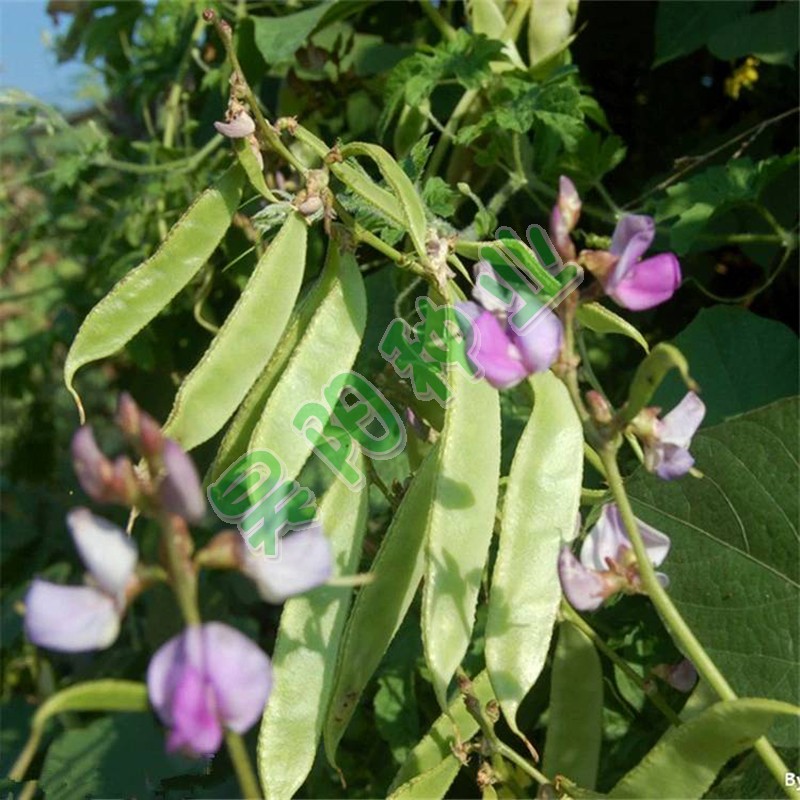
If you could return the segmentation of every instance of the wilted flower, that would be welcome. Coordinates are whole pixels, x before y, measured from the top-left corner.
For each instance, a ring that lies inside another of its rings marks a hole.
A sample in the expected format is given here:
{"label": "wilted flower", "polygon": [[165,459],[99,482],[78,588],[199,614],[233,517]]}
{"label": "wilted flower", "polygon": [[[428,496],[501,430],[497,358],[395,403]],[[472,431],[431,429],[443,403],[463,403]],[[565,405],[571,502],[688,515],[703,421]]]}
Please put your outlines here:
{"label": "wilted flower", "polygon": [[228,119],[224,122],[214,122],[215,129],[221,134],[229,138],[245,138],[253,134],[256,129],[255,123],[251,116],[243,109]]}
{"label": "wilted flower", "polygon": [[678,691],[688,693],[696,684],[698,677],[696,669],[690,660],[684,658],[676,664],[661,664],[653,668],[652,672]]}
{"label": "wilted flower", "polygon": [[[681,283],[680,265],[674,253],[662,253],[642,261],[642,257],[652,243],[655,233],[655,223],[651,217],[642,215],[625,215],[616,226],[609,251],[597,253],[585,250],[581,257],[590,269],[594,268],[596,276],[602,283],[606,293],[621,306],[633,310],[645,310],[656,306],[670,299]],[[603,256],[607,256],[603,268],[598,271],[597,264],[604,262]]]}
{"label": "wilted flower", "polygon": [[[593,610],[599,607],[607,597],[618,592],[636,593],[641,592],[641,581],[632,544],[626,534],[617,506],[613,504],[607,504],[603,508],[597,523],[583,541],[579,561],[567,545],[563,546],[559,555],[558,566],[559,576],[564,594],[572,605],[579,610]],[[657,567],[665,560],[670,548],[670,539],[663,533],[637,520],[638,527],[648,555],[653,565]],[[667,575],[656,573],[659,582],[666,586],[668,582]]]}
{"label": "wilted flower", "polygon": [[550,221],[550,238],[562,260],[566,262],[574,260],[576,256],[575,246],[569,234],[576,226],[579,219],[582,205],[580,197],[572,181],[567,176],[561,176],[559,183],[559,192],[556,204],[552,209]]}
{"label": "wilted flower", "polygon": [[67,522],[80,556],[89,573],[89,586],[63,586],[34,578],[25,598],[25,631],[30,641],[42,647],[65,652],[77,652],[107,648],[118,636],[121,619],[126,606],[126,593],[134,581],[134,571],[137,560],[136,546],[123,531],[109,522],[90,513],[87,509],[80,508],[69,512]]}
{"label": "wilted flower", "polygon": [[694,459],[689,451],[692,439],[705,416],[706,406],[695,392],[689,391],[680,403],[660,420],[657,417],[658,409],[646,409],[634,420],[633,427],[642,438],[645,446],[645,468],[666,480],[671,480],[686,474],[694,464]]}
{"label": "wilted flower", "polygon": [[271,661],[257,645],[237,630],[222,623],[211,622],[200,625],[192,625],[168,641],[155,653],[148,668],[147,681],[150,700],[160,719],[170,730],[167,741],[168,752],[179,751],[193,757],[213,755],[221,745],[224,727],[241,734],[251,727],[261,715],[272,686]]}
{"label": "wilted flower", "polygon": [[333,571],[333,557],[330,543],[319,524],[315,524],[279,538],[276,557],[252,554],[244,541],[240,538],[239,560],[241,569],[255,584],[259,594],[265,601],[276,604],[282,603],[289,597],[303,593],[327,582]]}
{"label": "wilted flower", "polygon": [[[476,283],[472,294],[475,301],[459,303],[456,308],[471,322],[470,330],[464,332],[469,344],[468,354],[471,361],[492,386],[502,389],[511,388],[533,373],[547,370],[557,358],[561,347],[563,328],[561,322],[549,307],[541,303],[534,317],[520,333],[509,319],[526,304],[537,304],[532,297],[522,298],[498,276],[488,262],[480,261],[475,266]],[[505,288],[509,294],[509,303],[504,303],[480,283],[483,275],[490,276],[494,284]]]}

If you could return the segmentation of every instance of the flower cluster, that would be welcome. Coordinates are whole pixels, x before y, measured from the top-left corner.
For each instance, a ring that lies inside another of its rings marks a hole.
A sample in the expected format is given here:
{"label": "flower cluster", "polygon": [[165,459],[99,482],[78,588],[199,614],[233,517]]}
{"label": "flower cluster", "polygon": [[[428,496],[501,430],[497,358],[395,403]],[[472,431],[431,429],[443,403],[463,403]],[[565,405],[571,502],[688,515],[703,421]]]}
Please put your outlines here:
{"label": "flower cluster", "polygon": [[[599,280],[606,294],[622,307],[636,311],[649,309],[668,301],[681,284],[681,271],[677,256],[669,252],[643,258],[655,238],[655,223],[651,217],[643,215],[625,215],[618,222],[612,236],[610,247],[606,250],[582,250],[577,256],[577,260]],[[576,259],[576,248],[570,236],[580,217],[581,201],[574,184],[563,175],[560,180],[559,193],[556,204],[551,213],[550,234],[555,247],[564,260]]]}
{"label": "flower cluster", "polygon": [[[205,500],[197,470],[179,443],[163,436],[159,425],[127,396],[122,395],[115,422],[143,461],[137,468],[126,455],[109,460],[98,447],[91,427],[81,427],[73,437],[72,456],[82,489],[96,502],[133,506],[157,519],[166,536],[178,540],[185,559],[178,564],[167,559],[163,570],[139,564],[136,544],[124,530],[84,508],[71,510],[66,522],[87,573],[83,586],[65,586],[34,578],[25,598],[25,632],[31,642],[51,650],[72,653],[109,648],[117,638],[124,613],[135,597],[157,579],[196,586],[196,572],[201,566],[238,569],[253,581],[262,599],[275,604],[327,582],[332,572],[332,550],[319,523],[283,538],[277,559],[254,556],[236,531],[223,531],[191,559],[193,544],[185,523],[201,521],[205,514]],[[191,756],[208,756],[219,748],[225,727],[238,733],[247,730],[260,715],[271,691],[271,660],[255,643],[228,625],[215,622],[200,624],[192,620],[185,630],[165,643],[153,656],[146,679],[152,705],[168,729],[167,750],[179,750]]]}
{"label": "flower cluster", "polygon": [[[633,547],[625,531],[618,508],[615,504],[606,504],[602,509],[599,519],[582,543],[579,560],[572,552],[568,545],[564,545],[559,553],[558,570],[562,589],[568,601],[577,609],[586,611],[598,609],[607,598],[620,592],[634,594],[642,592],[641,578]],[[654,566],[658,567],[667,557],[671,543],[669,537],[648,525],[637,520],[638,527],[648,556]],[[662,573],[655,573],[662,586],[668,586],[668,577]]]}

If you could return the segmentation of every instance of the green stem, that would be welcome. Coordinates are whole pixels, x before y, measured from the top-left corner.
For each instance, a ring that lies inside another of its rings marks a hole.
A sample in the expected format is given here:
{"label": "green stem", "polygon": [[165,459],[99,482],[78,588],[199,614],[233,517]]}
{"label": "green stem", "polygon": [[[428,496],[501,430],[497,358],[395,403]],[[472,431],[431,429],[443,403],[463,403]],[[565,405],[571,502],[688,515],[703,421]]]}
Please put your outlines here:
{"label": "green stem", "polygon": [[166,171],[185,172],[190,172],[197,166],[209,155],[220,146],[224,139],[221,135],[216,135],[192,156],[163,164],[144,165],[110,158],[102,157],[95,162],[98,166],[114,168],[119,171],[135,174],[144,175],[162,174]]}
{"label": "green stem", "polygon": [[467,112],[479,93],[479,89],[469,89],[463,94],[451,115],[440,138],[437,143],[425,172],[426,179],[438,173],[453,137],[461,120]]}
{"label": "green stem", "polygon": [[430,0],[420,0],[420,6],[425,14],[445,39],[452,42],[456,37],[456,31],[444,18],[435,7],[431,4]]}
{"label": "green stem", "polygon": [[[624,525],[633,546],[643,586],[660,615],[667,629],[700,675],[722,700],[736,700],[737,695],[685,621],[656,577],[655,570],[649,558],[618,467],[615,445],[609,444],[601,452],[601,458],[606,470],[608,482]],[[788,770],[778,753],[764,736],[755,743],[755,748],[773,776],[789,797],[794,795],[784,784],[784,778]]]}
{"label": "green stem", "polygon": [[225,734],[226,745],[243,795],[244,800],[257,800],[262,797],[257,778],[252,766],[243,738],[239,734],[226,729]]}

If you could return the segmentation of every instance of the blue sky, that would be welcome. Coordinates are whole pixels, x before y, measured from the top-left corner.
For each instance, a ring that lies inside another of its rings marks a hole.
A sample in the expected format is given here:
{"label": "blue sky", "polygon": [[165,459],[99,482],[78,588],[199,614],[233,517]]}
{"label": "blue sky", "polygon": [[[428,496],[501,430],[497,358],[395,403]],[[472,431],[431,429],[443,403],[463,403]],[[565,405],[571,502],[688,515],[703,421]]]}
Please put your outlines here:
{"label": "blue sky", "polygon": [[45,43],[47,38],[52,38],[60,32],[65,32],[70,22],[69,15],[62,15],[59,28],[55,27],[51,19],[46,13],[47,0],[0,0],[0,88],[12,87],[21,89],[42,99],[69,110],[83,104],[76,98],[80,76],[86,74],[87,68],[78,63],[57,65],[55,56]]}

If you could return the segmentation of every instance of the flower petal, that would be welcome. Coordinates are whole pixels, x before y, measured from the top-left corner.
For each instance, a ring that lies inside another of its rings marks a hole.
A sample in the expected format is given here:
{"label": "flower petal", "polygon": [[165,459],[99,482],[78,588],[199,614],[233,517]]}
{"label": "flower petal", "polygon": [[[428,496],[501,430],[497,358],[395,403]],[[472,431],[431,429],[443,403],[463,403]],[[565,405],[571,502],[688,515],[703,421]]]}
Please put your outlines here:
{"label": "flower petal", "polygon": [[696,683],[698,678],[697,672],[691,661],[687,659],[683,660],[669,668],[666,679],[666,682],[674,688],[684,693],[690,692]]}
{"label": "flower petal", "polygon": [[[651,258],[628,265],[624,274],[620,277],[615,277],[606,284],[606,292],[622,307],[636,311],[649,309],[669,300],[680,285],[681,281],[680,265],[676,256],[672,253],[662,253]],[[619,276],[622,257],[614,269],[613,276]]]}
{"label": "flower petal", "polygon": [[689,472],[695,461],[689,450],[678,446],[658,444],[650,454],[650,459],[653,464],[653,471],[664,480],[673,480],[682,476]]}
{"label": "flower petal", "polygon": [[517,347],[521,355],[523,364],[529,373],[541,372],[549,369],[560,354],[563,335],[563,326],[557,315],[547,306],[543,306],[535,315],[520,335],[512,332],[511,340]]}
{"label": "flower petal", "polygon": [[605,504],[602,509],[599,519],[582,543],[580,555],[580,560],[585,568],[603,571],[608,569],[607,559],[618,560],[621,548],[632,548],[631,543],[626,534],[616,504]]}
{"label": "flower petal", "polygon": [[79,554],[89,573],[99,586],[115,599],[120,600],[133,573],[137,560],[137,548],[129,536],[120,528],[101,517],[94,515],[86,508],[76,508],[67,514],[67,523]]}
{"label": "flower petal", "polygon": [[551,240],[559,255],[563,261],[573,261],[576,257],[576,248],[569,234],[570,229],[561,211],[558,206],[554,206],[551,212],[549,228],[550,236]]}
{"label": "flower petal", "polygon": [[183,518],[190,522],[199,522],[206,514],[206,499],[202,491],[199,477],[193,461],[175,440],[166,438],[163,449],[163,461],[166,473],[160,483],[158,491],[159,497],[166,510]]}
{"label": "flower petal", "polygon": [[302,593],[325,583],[332,573],[333,559],[331,546],[320,525],[315,525],[279,538],[279,548],[277,556],[272,558],[247,552],[244,556],[244,571],[255,583],[261,597],[268,602],[278,604],[290,597]]}
{"label": "flower petal", "polygon": [[577,560],[569,547],[565,545],[560,551],[558,561],[558,572],[563,592],[567,599],[575,609],[587,611],[597,609],[603,602],[605,595],[605,586],[601,577],[595,572],[587,568]]}
{"label": "flower petal", "polygon": [[557,201],[557,207],[560,212],[568,231],[574,229],[579,219],[582,206],[582,201],[573,182],[566,176],[561,175],[559,181],[559,191]]}
{"label": "flower petal", "polygon": [[472,290],[472,297],[484,310],[492,312],[507,312],[511,307],[515,298],[515,291],[497,273],[489,261],[482,260],[473,265],[475,285]]}
{"label": "flower petal", "polygon": [[484,310],[472,323],[472,333],[466,338],[470,344],[468,354],[471,361],[492,386],[503,389],[513,387],[525,378],[528,373],[522,362],[521,354],[512,343],[506,331],[494,315]]}
{"label": "flower petal", "polygon": [[220,718],[225,726],[238,733],[244,733],[261,717],[272,687],[272,668],[269,658],[252,640],[233,628],[221,623],[211,622],[202,626],[203,640],[207,675],[215,691]]}
{"label": "flower petal", "polygon": [[618,223],[614,231],[610,248],[610,252],[619,258],[610,282],[615,283],[624,277],[632,265],[639,261],[650,246],[655,235],[655,224],[653,218],[645,215],[626,215]]}
{"label": "flower petal", "polygon": [[637,519],[637,524],[648,556],[655,567],[660,566],[666,558],[671,548],[671,540],[666,534]]}
{"label": "flower petal", "polygon": [[38,579],[34,579],[25,597],[25,631],[29,640],[39,646],[62,652],[80,652],[108,648],[115,640],[119,634],[120,616],[112,597],[93,587],[62,586]]}
{"label": "flower petal", "polygon": [[222,743],[223,731],[217,711],[213,687],[198,669],[186,664],[172,694],[172,725],[167,740],[167,752],[179,751],[193,757],[209,757],[216,753]]}
{"label": "flower petal", "polygon": [[168,751],[180,750],[192,756],[209,755],[215,753],[222,741],[222,727],[216,690],[207,670],[208,659],[205,650],[202,626],[193,624],[161,646],[151,659],[147,674],[148,693],[152,704],[161,721],[171,729],[167,741]]}
{"label": "flower petal", "polygon": [[661,442],[684,448],[688,448],[694,435],[702,422],[706,412],[705,404],[695,392],[689,391],[675,408],[663,417],[658,427],[658,437]]}

